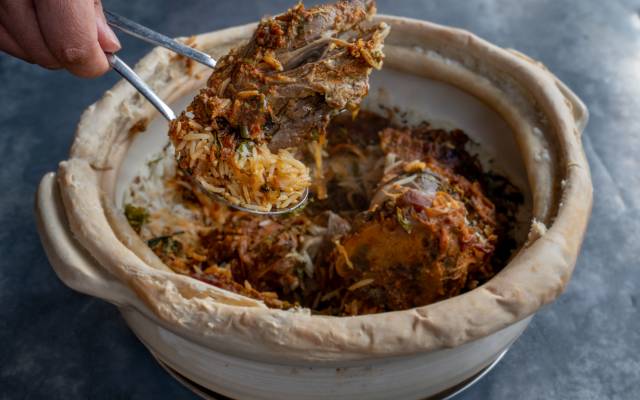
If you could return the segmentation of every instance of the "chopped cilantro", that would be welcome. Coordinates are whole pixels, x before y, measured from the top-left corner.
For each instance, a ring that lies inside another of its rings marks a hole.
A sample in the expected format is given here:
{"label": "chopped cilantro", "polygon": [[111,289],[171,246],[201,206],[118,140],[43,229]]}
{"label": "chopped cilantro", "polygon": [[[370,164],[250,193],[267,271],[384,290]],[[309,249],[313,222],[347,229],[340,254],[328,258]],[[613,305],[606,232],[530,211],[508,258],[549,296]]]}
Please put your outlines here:
{"label": "chopped cilantro", "polygon": [[172,238],[184,232],[177,232],[170,235],[156,237],[151,239],[147,241],[147,245],[154,250],[160,249],[165,254],[171,253],[176,254],[182,250],[182,244],[178,241]]}
{"label": "chopped cilantro", "polygon": [[163,158],[162,154],[154,159],[148,161],[147,164],[150,167],[154,166],[156,164],[163,159]]}
{"label": "chopped cilantro", "polygon": [[294,270],[301,284],[304,281],[306,272],[305,271],[304,264],[299,264],[295,270]]}
{"label": "chopped cilantro", "polygon": [[280,216],[284,218],[287,218],[295,216],[302,214],[302,213],[308,204],[310,202],[308,201],[296,208],[288,212],[281,214]]}
{"label": "chopped cilantro", "polygon": [[406,217],[403,212],[401,208],[397,207],[396,210],[396,217],[398,222],[405,231],[410,234],[412,232],[412,228],[411,223]]}
{"label": "chopped cilantro", "polygon": [[244,157],[248,157],[252,154],[253,142],[247,140],[240,143],[236,151],[240,154],[239,155]]}
{"label": "chopped cilantro", "polygon": [[249,130],[247,126],[246,125],[242,125],[240,128],[240,133],[241,137],[245,139],[249,139],[251,138]]}
{"label": "chopped cilantro", "polygon": [[147,210],[143,207],[137,207],[130,204],[125,204],[125,215],[131,227],[138,233],[139,233],[142,226],[147,222],[149,218],[149,214]]}

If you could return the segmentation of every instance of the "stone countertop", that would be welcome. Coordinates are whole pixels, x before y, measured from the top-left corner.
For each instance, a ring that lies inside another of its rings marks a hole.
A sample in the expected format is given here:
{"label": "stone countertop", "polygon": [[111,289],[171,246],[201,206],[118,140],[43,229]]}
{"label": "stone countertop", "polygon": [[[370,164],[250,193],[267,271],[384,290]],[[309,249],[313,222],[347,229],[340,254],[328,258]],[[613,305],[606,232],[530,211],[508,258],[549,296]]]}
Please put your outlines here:
{"label": "stone countertop", "polygon": [[[640,0],[379,0],[379,12],[423,19],[464,28],[502,46],[515,48],[543,62],[585,100],[593,116],[582,140],[592,169],[595,192],[593,215],[578,264],[568,289],[555,303],[542,309],[495,370],[458,399],[640,399],[640,220],[640,42]],[[119,79],[114,72],[91,82],[77,79],[64,72],[46,71],[0,54],[0,188],[0,330],[0,399],[159,399],[196,398],[162,370],[129,330],[114,306],[69,290],[55,276],[45,256],[36,231],[33,200],[36,187],[43,174],[56,169],[57,163],[66,157],[80,113]],[[224,0],[140,1],[104,0],[106,7],[175,37],[247,23],[291,6],[295,1]],[[133,63],[151,49],[147,44],[122,36],[124,59]]]}

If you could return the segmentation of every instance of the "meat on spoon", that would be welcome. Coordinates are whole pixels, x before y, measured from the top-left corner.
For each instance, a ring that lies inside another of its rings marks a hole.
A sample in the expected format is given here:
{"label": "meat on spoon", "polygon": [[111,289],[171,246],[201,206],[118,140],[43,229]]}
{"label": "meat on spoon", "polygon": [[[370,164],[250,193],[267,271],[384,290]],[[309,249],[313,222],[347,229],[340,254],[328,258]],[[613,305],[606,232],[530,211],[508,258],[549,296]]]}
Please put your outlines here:
{"label": "meat on spoon", "polygon": [[383,58],[382,47],[389,28],[385,25],[367,23],[375,12],[375,1],[355,0],[341,0],[334,4],[305,9],[301,3],[282,15],[261,21],[249,42],[220,59],[208,82],[184,112],[171,124],[170,136],[176,149],[176,157],[179,167],[186,171],[207,191],[215,193],[231,203],[262,211],[284,208],[297,202],[311,183],[308,167],[297,159],[296,146],[306,142],[318,141],[316,163],[321,163],[321,153],[325,130],[332,116],[345,109],[355,112],[369,88],[368,79],[372,69],[381,67]]}

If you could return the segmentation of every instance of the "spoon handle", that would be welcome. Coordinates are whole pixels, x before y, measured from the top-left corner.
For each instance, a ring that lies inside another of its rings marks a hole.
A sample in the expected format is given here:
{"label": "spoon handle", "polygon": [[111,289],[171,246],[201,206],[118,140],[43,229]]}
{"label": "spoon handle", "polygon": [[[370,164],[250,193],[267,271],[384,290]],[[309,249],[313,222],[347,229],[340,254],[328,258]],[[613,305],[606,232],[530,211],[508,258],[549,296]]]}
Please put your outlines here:
{"label": "spoon handle", "polygon": [[118,29],[127,34],[150,43],[164,47],[174,52],[213,68],[215,67],[216,61],[209,55],[177,41],[169,37],[105,9],[104,11],[108,24]]}
{"label": "spoon handle", "polygon": [[109,63],[112,67],[118,73],[133,86],[169,121],[174,120],[176,117],[173,111],[141,78],[124,62],[114,54],[107,53],[107,58]]}

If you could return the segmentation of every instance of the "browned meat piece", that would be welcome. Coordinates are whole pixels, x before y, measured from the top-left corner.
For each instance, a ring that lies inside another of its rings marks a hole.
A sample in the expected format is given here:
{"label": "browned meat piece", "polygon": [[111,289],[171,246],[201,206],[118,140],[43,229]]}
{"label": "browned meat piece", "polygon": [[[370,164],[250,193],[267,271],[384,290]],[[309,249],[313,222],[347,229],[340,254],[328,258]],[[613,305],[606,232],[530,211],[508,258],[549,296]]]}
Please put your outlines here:
{"label": "browned meat piece", "polygon": [[[335,270],[348,287],[341,300],[341,306],[344,314],[356,314],[373,310],[381,311],[398,310],[424,305],[459,294],[481,276],[485,278],[491,275],[492,271],[488,263],[496,242],[496,237],[493,233],[495,222],[491,205],[469,182],[458,181],[456,186],[450,186],[450,174],[436,164],[431,164],[422,172],[413,175],[418,180],[425,176],[427,184],[423,186],[403,185],[385,201],[367,214],[339,244],[335,252]],[[483,212],[489,218],[485,221],[477,212],[470,211],[468,204],[485,204]]]}
{"label": "browned meat piece", "polygon": [[[337,242],[329,258],[334,262],[335,275],[325,272],[324,278],[328,286],[339,290],[330,309],[348,315],[405,309],[427,304],[456,295],[491,276],[494,272],[489,261],[497,243],[495,210],[493,204],[483,194],[477,182],[473,183],[419,150],[429,145],[415,138],[410,131],[388,128],[382,135],[384,148],[388,150],[397,144],[403,152],[398,160],[388,167],[379,190],[373,198],[368,212],[359,215],[350,233]],[[386,140],[393,136],[393,141]]]}
{"label": "browned meat piece", "polygon": [[305,231],[307,223],[305,218],[290,218],[281,220],[267,219],[257,216],[240,213],[236,213],[231,216],[222,228],[214,230],[202,238],[202,246],[208,251],[207,258],[211,260],[215,260],[218,266],[222,266],[229,271],[235,282],[247,282],[254,288],[262,292],[277,292],[285,297],[300,286],[299,271],[305,269],[300,259],[291,256],[300,246],[301,238]]}
{"label": "browned meat piece", "polygon": [[[284,14],[261,22],[249,43],[221,58],[207,85],[195,99],[189,108],[194,114],[194,121],[205,127],[210,126],[216,131],[225,150],[233,151],[237,143],[245,138],[256,142],[271,141],[272,148],[288,147],[325,129],[333,113],[345,109],[355,109],[368,91],[368,77],[373,67],[380,69],[383,57],[382,44],[388,30],[383,24],[365,28],[360,25],[375,12],[374,1],[343,0],[333,5],[321,5],[307,10],[301,3]],[[188,124],[188,119],[184,113],[178,120]],[[349,40],[349,34],[358,38]]]}
{"label": "browned meat piece", "polygon": [[[365,26],[366,20],[375,13],[374,0],[342,0],[332,5],[321,5],[307,10],[301,3],[282,15],[261,21],[248,44],[231,52],[220,59],[205,88],[201,90],[188,108],[171,124],[170,136],[176,148],[176,157],[180,167],[190,172],[208,191],[218,193],[233,203],[255,204],[266,211],[276,202],[292,204],[310,184],[308,170],[288,153],[279,151],[322,136],[332,116],[344,109],[355,111],[368,91],[368,78],[372,68],[380,68],[383,60],[382,46],[389,29],[386,25]],[[235,189],[230,188],[232,182],[239,184]],[[270,155],[270,150],[280,152]]]}

